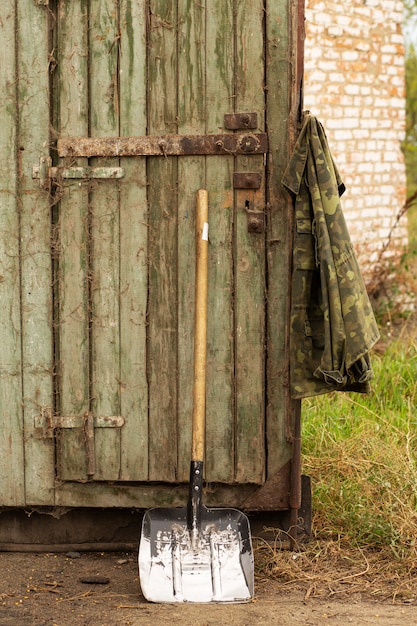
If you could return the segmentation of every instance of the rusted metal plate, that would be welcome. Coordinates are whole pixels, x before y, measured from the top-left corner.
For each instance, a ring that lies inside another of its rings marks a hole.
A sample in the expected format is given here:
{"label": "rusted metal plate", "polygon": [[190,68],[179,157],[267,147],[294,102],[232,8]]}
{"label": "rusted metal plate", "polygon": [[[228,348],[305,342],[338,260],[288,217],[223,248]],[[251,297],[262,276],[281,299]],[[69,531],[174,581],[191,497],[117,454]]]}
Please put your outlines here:
{"label": "rusted metal plate", "polygon": [[261,185],[261,174],[258,172],[235,172],[233,176],[233,184],[235,189],[259,189]]}
{"label": "rusted metal plate", "polygon": [[101,157],[144,156],[173,156],[196,155],[217,155],[262,154],[268,152],[268,138],[266,133],[241,133],[237,134],[203,135],[177,135],[126,137],[100,137],[96,138],[82,137],[62,137],[58,142],[58,153],[60,157]]}
{"label": "rusted metal plate", "polygon": [[247,219],[247,227],[249,233],[264,233],[264,212],[254,210],[246,209]]}
{"label": "rusted metal plate", "polygon": [[251,112],[249,113],[233,113],[224,115],[224,125],[226,129],[233,130],[254,129],[258,128],[257,112]]}

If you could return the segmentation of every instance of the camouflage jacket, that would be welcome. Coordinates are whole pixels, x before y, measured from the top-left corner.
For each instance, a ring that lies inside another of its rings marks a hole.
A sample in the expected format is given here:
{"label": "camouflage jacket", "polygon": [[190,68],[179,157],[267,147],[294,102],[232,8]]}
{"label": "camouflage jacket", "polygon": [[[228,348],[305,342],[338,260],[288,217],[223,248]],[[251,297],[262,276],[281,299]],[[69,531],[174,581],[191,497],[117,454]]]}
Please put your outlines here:
{"label": "camouflage jacket", "polygon": [[321,394],[334,390],[368,392],[373,374],[368,352],[380,337],[372,309],[352,245],[341,207],[340,198],[345,189],[329,149],[324,129],[316,118],[306,112],[303,126],[282,182],[295,196],[295,225],[293,259],[292,294],[290,329],[290,350],[291,392],[293,397],[300,398]]}

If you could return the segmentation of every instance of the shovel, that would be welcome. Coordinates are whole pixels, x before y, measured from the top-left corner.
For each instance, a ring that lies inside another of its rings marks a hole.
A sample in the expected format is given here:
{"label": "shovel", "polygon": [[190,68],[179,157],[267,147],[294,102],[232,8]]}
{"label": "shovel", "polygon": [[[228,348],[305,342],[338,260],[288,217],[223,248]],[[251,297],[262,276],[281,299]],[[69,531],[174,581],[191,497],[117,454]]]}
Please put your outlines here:
{"label": "shovel", "polygon": [[208,217],[208,195],[206,190],[200,189],[197,193],[196,222],[196,302],[195,315],[192,443],[190,471],[189,499],[186,507],[169,509],[159,508],[150,509],[144,514],[139,551],[139,571],[142,593],[147,600],[154,602],[234,603],[249,602],[254,594],[254,570],[251,537],[248,518],[236,509],[224,508],[208,509],[202,502],[204,445],[205,441],[206,351],[207,319]]}

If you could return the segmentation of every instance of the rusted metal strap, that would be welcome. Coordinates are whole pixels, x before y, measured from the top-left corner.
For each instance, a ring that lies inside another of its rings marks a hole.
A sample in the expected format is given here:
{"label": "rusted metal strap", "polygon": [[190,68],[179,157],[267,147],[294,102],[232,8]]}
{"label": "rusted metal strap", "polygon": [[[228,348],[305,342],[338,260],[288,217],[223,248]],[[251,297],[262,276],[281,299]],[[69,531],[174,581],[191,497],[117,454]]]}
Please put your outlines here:
{"label": "rusted metal strap", "polygon": [[95,428],[122,428],[125,422],[124,418],[120,415],[112,416],[93,416],[89,411],[82,415],[65,416],[59,415],[54,415],[52,407],[43,406],[39,414],[35,416],[34,423],[35,430],[45,438],[53,438],[55,429],[61,429],[88,428],[90,432]]}
{"label": "rusted metal strap", "polygon": [[266,133],[248,133],[209,135],[175,135],[128,137],[102,137],[98,138],[80,137],[62,137],[58,142],[58,156],[63,157],[114,157],[137,156],[175,156],[198,155],[216,155],[263,154],[268,152],[268,137]]}

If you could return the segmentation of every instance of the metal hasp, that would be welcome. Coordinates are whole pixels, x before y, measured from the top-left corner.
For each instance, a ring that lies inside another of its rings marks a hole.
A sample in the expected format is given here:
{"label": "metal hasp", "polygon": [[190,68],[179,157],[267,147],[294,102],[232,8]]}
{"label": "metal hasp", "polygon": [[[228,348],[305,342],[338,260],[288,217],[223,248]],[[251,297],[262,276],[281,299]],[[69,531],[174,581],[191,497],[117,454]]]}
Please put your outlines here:
{"label": "metal hasp", "polygon": [[120,167],[88,167],[74,166],[72,167],[51,167],[49,170],[49,174],[50,178],[57,179],[61,178],[64,179],[119,179],[124,177],[124,169]]}
{"label": "metal hasp", "polygon": [[83,167],[79,166],[65,167],[52,167],[52,162],[51,157],[40,157],[40,164],[32,167],[32,179],[39,179],[40,188],[44,189],[49,187],[51,180],[68,179],[121,179],[124,175],[124,170],[120,167]]}
{"label": "metal hasp", "polygon": [[42,407],[39,415],[35,415],[34,426],[37,431],[41,431],[44,438],[53,438],[55,429],[70,429],[83,427],[87,416],[91,416],[92,422],[94,428],[120,428],[124,425],[125,421],[123,417],[119,415],[113,416],[94,416],[88,412],[83,415],[66,416],[54,415],[51,407]]}
{"label": "metal hasp", "polygon": [[138,156],[150,156],[223,155],[264,154],[268,152],[268,137],[266,133],[237,133],[233,134],[203,135],[175,135],[153,136],[92,138],[88,137],[63,137],[58,140],[58,156],[63,157],[115,157]]}
{"label": "metal hasp", "polygon": [[54,438],[56,429],[72,429],[76,428],[83,429],[84,433],[84,439],[86,450],[86,471],[88,477],[93,477],[96,471],[95,434],[95,428],[120,428],[124,425],[125,421],[123,417],[119,415],[115,416],[94,416],[91,412],[87,411],[84,415],[78,416],[65,416],[53,415],[52,407],[42,407],[40,414],[35,417],[35,430],[40,438],[49,439]]}

